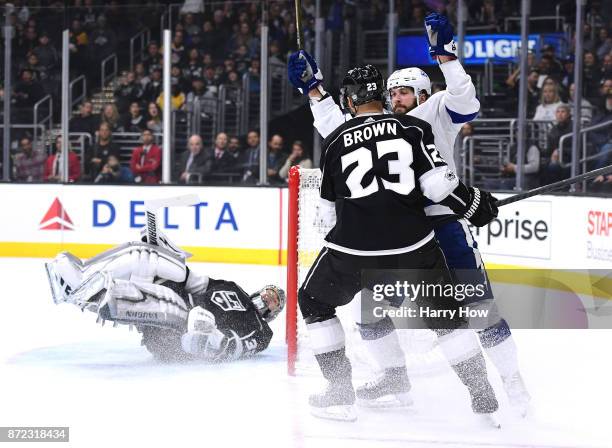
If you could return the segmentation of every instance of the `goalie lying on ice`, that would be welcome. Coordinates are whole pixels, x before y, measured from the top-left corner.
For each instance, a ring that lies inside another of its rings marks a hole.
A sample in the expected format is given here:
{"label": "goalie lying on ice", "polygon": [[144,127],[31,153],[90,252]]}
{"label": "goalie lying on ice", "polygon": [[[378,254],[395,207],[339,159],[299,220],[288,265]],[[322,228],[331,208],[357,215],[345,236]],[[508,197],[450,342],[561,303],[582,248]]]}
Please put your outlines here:
{"label": "goalie lying on ice", "polygon": [[142,335],[142,343],[157,358],[163,361],[187,360],[196,358],[211,361],[228,361],[252,355],[267,348],[273,334],[268,324],[283,310],[286,295],[282,289],[269,284],[251,296],[234,282],[214,279],[197,274],[186,265],[185,257],[173,250],[142,242],[133,242],[121,245],[84,262],[68,252],[62,252],[46,267],[55,303],[71,303],[82,309],[96,313],[99,319],[135,326]]}

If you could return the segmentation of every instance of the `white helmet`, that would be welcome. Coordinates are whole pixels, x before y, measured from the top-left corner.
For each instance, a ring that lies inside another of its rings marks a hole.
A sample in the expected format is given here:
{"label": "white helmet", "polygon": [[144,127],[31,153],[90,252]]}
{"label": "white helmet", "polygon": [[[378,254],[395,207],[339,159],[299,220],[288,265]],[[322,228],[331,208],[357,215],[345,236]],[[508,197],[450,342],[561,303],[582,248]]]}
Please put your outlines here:
{"label": "white helmet", "polygon": [[427,93],[427,97],[431,95],[431,81],[427,74],[422,70],[416,67],[408,68],[397,70],[390,75],[387,81],[387,90],[390,91],[395,88],[400,87],[411,87],[414,91],[416,97],[417,105],[420,105],[419,95],[423,90]]}

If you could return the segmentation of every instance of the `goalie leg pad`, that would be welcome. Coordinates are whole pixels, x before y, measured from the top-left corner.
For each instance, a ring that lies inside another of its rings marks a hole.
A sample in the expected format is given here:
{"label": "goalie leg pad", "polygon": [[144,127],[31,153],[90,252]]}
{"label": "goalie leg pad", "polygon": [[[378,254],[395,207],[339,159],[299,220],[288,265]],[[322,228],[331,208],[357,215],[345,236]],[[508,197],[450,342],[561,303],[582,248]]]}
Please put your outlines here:
{"label": "goalie leg pad", "polygon": [[99,315],[104,319],[127,324],[148,325],[182,330],[186,327],[188,312],[187,307],[183,299],[170,289],[161,285],[138,282],[131,282],[123,280],[113,280],[110,285],[99,307]]}

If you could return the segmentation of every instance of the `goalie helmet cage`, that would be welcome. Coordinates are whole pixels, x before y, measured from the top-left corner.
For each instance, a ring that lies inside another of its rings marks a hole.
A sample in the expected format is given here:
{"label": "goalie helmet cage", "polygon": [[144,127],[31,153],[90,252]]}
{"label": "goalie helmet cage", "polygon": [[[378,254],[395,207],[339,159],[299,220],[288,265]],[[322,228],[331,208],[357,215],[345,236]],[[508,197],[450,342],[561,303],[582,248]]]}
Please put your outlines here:
{"label": "goalie helmet cage", "polygon": [[[286,320],[287,366],[289,375],[296,375],[296,371],[308,370],[316,363],[312,354],[308,348],[308,339],[302,319],[298,317],[298,290],[310,267],[324,244],[324,237],[331,228],[331,223],[319,216],[318,208],[321,173],[320,169],[305,169],[295,165],[289,172],[287,263],[287,297]],[[435,345],[436,339],[431,331],[399,330],[398,335],[406,356],[407,366],[410,373],[419,375],[437,370],[447,363]],[[370,370],[376,365],[363,348],[353,316],[351,305],[338,308],[337,313],[345,329],[347,354],[357,369]]]}

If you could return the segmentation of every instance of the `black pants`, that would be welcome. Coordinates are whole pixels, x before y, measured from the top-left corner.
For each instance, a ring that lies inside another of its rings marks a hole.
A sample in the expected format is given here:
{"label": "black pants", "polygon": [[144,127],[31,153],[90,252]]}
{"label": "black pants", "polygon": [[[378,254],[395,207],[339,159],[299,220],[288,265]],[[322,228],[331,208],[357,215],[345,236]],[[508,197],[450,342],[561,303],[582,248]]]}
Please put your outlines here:
{"label": "black pants", "polygon": [[[403,280],[402,274],[393,271],[400,269],[430,271],[441,277],[440,282],[451,282],[451,277],[442,252],[437,243],[434,239],[415,251],[395,255],[377,256],[357,256],[326,248],[321,251],[312,266],[299,292],[299,303],[301,312],[307,323],[329,319],[335,315],[335,308],[349,303],[357,293],[363,290],[371,292],[376,284],[394,284],[396,280]],[[437,308],[454,309],[459,307],[459,303],[451,297],[431,297],[419,297],[416,301],[418,306],[431,306]],[[451,322],[444,320],[424,318],[423,322],[427,328],[434,329],[442,328],[454,329],[461,325],[462,321]],[[362,275],[364,270],[374,270],[373,275]]]}

